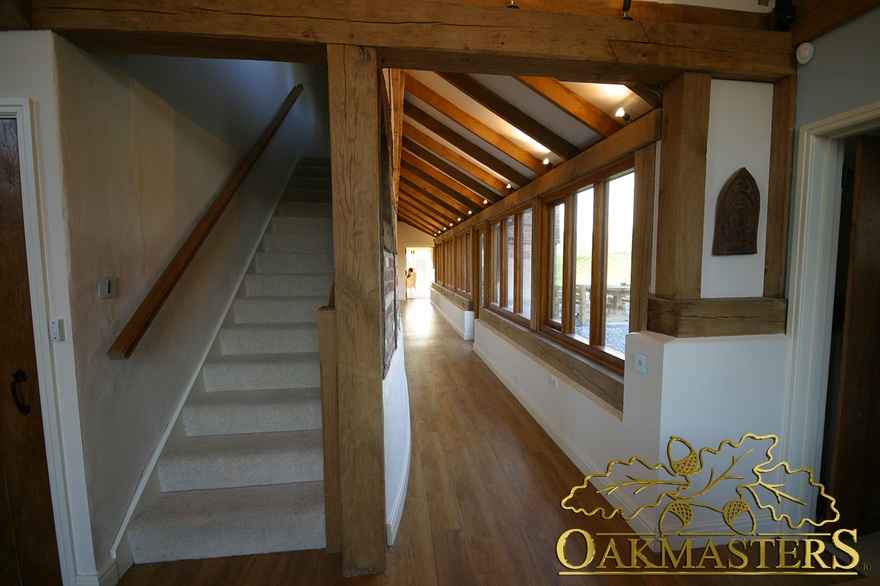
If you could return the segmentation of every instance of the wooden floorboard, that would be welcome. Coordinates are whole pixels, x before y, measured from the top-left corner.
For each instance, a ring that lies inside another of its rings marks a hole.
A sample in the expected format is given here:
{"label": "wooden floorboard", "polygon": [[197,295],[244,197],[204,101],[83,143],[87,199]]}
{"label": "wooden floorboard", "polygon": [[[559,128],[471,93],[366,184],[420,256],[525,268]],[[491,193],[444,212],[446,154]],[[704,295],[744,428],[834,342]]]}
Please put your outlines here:
{"label": "wooden floorboard", "polygon": [[[132,566],[120,582],[121,586],[174,585],[201,586],[259,584],[446,586],[644,584],[717,584],[768,583],[769,578],[731,577],[559,577],[562,568],[555,556],[556,541],[564,530],[578,526],[595,533],[630,531],[622,521],[587,518],[561,509],[560,502],[574,485],[582,483],[582,474],[472,350],[472,342],[463,341],[437,312],[428,299],[412,299],[402,303],[406,364],[412,415],[412,449],[411,472],[404,512],[396,543],[388,552],[388,569],[384,574],[341,579],[341,555],[319,551],[294,552]],[[829,584],[828,578],[796,577],[789,579],[772,579],[772,584]]]}

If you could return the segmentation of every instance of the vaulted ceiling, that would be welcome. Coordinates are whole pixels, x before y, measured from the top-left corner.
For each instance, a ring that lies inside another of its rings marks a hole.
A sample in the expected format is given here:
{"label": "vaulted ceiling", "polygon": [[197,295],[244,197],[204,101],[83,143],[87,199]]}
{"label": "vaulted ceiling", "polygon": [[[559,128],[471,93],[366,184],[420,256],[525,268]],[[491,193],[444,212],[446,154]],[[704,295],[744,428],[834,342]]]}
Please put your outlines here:
{"label": "vaulted ceiling", "polygon": [[408,71],[403,75],[404,99],[398,199],[398,216],[400,220],[428,234],[435,236],[491,205],[567,160],[571,159],[662,103],[662,89],[642,84],[624,85],[564,82],[550,77],[512,76]]}

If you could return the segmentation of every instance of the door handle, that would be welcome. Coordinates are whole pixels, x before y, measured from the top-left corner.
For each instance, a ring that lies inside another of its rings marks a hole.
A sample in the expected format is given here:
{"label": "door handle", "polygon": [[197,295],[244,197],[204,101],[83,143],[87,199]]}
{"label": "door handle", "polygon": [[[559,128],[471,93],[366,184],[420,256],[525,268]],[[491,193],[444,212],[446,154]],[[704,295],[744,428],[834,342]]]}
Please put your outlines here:
{"label": "door handle", "polygon": [[13,379],[10,388],[13,399],[19,411],[23,415],[27,415],[30,411],[30,406],[21,402],[18,396],[17,389],[17,385],[28,380],[26,373],[23,370],[19,369],[12,375]]}

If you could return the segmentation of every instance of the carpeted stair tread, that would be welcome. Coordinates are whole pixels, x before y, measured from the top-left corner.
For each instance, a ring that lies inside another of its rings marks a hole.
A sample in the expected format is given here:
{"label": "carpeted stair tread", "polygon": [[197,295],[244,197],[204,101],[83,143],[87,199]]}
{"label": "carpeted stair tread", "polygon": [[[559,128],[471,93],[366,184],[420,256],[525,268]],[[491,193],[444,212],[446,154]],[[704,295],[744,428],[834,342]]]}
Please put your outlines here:
{"label": "carpeted stair tread", "polygon": [[323,480],[322,430],[306,430],[300,431],[188,437],[175,444],[159,461],[159,477],[163,491],[183,491],[277,484],[293,482],[309,482]]}
{"label": "carpeted stair tread", "polygon": [[130,524],[128,537],[135,563],[147,563],[188,559],[195,559],[312,549],[322,549],[326,546],[323,498],[324,491],[323,482],[311,482],[279,485],[164,493]]}
{"label": "carpeted stair tread", "polygon": [[218,391],[246,389],[295,388],[315,387],[320,385],[320,367],[317,352],[298,353],[248,354],[219,355],[212,358],[203,365],[202,376],[206,391]]}
{"label": "carpeted stair tread", "polygon": [[328,304],[329,294],[327,295],[299,296],[252,296],[236,298],[233,302],[232,310],[233,318],[236,323],[247,323],[251,324],[285,322],[316,322],[318,309]]}
{"label": "carpeted stair tread", "polygon": [[187,436],[217,435],[221,433],[234,434],[320,429],[322,424],[320,387],[297,389],[232,390],[220,392],[204,393],[184,407],[182,415]]}
{"label": "carpeted stair tread", "polygon": [[254,256],[253,271],[257,273],[305,273],[318,274],[325,273],[330,275],[333,271],[333,253],[310,253],[270,252],[259,252]]}
{"label": "carpeted stair tread", "polygon": [[317,352],[317,322],[292,323],[288,322],[277,322],[266,324],[233,324],[225,326],[218,332],[218,348],[222,354],[256,354],[276,352],[280,348],[288,352]]}

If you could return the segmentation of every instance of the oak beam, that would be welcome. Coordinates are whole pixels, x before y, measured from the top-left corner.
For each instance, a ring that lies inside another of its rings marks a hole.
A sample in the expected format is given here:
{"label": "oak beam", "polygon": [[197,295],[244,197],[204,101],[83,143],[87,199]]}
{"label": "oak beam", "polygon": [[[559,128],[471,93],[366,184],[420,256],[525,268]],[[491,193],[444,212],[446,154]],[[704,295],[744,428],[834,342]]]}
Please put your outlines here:
{"label": "oak beam", "polygon": [[408,159],[415,157],[406,153],[401,163],[402,170],[408,170],[410,178],[418,178],[438,192],[455,201],[465,208],[464,214],[469,210],[478,212],[483,208],[475,200],[463,195],[451,186],[439,179],[431,172],[432,168],[426,164],[418,165]]}
{"label": "oak beam", "polygon": [[400,221],[430,236],[435,236],[435,232],[432,232],[423,227],[418,226],[404,218],[399,218]]}
{"label": "oak beam", "polygon": [[436,110],[471,133],[497,148],[513,159],[537,173],[541,174],[548,171],[540,159],[505,136],[462,109],[452,102],[430,88],[411,75],[406,76],[406,91]]}
{"label": "oak beam", "polygon": [[434,139],[411,124],[404,122],[404,135],[477,179],[487,185],[496,192],[506,194],[506,186],[505,182],[464,156],[460,155],[457,151]]}
{"label": "oak beam", "polygon": [[709,124],[709,101],[711,89],[711,78],[708,74],[685,73],[667,86],[665,90],[662,120],[657,237],[656,295],[668,299],[699,299],[701,295],[701,283],[707,147]]}
{"label": "oak beam", "polygon": [[531,182],[529,178],[514,168],[454,131],[419,108],[407,102],[404,106],[404,115],[444,140],[514,184],[523,186]]}
{"label": "oak beam", "polygon": [[580,154],[581,150],[550,130],[544,125],[520,110],[469,75],[458,73],[439,73],[440,76],[470,97],[551,151],[565,159],[570,159]]}
{"label": "oak beam", "polygon": [[114,31],[173,37],[182,49],[198,46],[210,39],[221,39],[230,52],[247,52],[250,43],[268,41],[299,44],[375,46],[380,67],[545,76],[580,81],[666,83],[684,71],[703,71],[723,78],[774,81],[795,73],[791,33],[670,22],[626,21],[620,19],[529,10],[508,10],[503,6],[451,5],[440,0],[413,0],[403,3],[390,0],[347,0],[343,3],[300,0],[267,3],[256,0],[232,0],[222,4],[209,0],[126,0],[33,0],[32,27],[73,35],[84,45]]}
{"label": "oak beam", "polygon": [[460,214],[450,214],[446,209],[441,207],[433,201],[424,197],[421,198],[405,188],[400,191],[401,196],[401,200],[411,207],[430,217],[442,227],[457,220]]}
{"label": "oak beam", "polygon": [[776,334],[785,332],[786,325],[787,303],[786,299],[757,298],[687,299],[676,300],[653,298],[648,298],[648,330],[679,338]]}
{"label": "oak beam", "polygon": [[662,107],[663,99],[663,94],[662,90],[648,84],[638,83],[630,83],[625,85],[634,93],[647,103],[653,108],[658,108]]}
{"label": "oak beam", "polygon": [[378,64],[375,49],[330,44],[328,51],[334,237],[335,295],[337,326],[337,373],[340,461],[340,486],[343,574],[347,576],[384,572],[386,568],[383,397],[383,321],[384,313],[381,226],[380,134],[381,130]]}
{"label": "oak beam", "polygon": [[31,4],[30,0],[6,0],[0,3],[0,30],[25,29],[30,28],[31,22],[30,23]]}
{"label": "oak beam", "polygon": [[494,203],[501,200],[501,195],[461,170],[444,159],[436,155],[410,138],[403,137],[403,149],[425,161],[427,163],[477,194],[485,200]]}
{"label": "oak beam", "polygon": [[880,0],[851,0],[844,2],[837,0],[818,0],[811,2],[798,2],[798,14],[792,25],[792,42],[794,47],[803,42],[811,41],[873,9],[880,6]]}
{"label": "oak beam", "polygon": [[543,77],[519,76],[519,81],[592,130],[604,137],[620,130],[623,125],[596,106],[557,80],[552,78]]}
{"label": "oak beam", "polygon": [[436,203],[453,214],[457,217],[468,212],[468,208],[459,202],[450,198],[447,194],[437,189],[422,177],[416,174],[412,168],[404,164],[401,169],[401,189],[410,189],[414,192],[427,198]]}
{"label": "oak beam", "polygon": [[457,199],[470,207],[477,206],[476,211],[480,211],[484,206],[482,203],[484,197],[444,173],[434,166],[409,151],[402,152],[402,161],[423,172],[431,178],[431,182]]}

